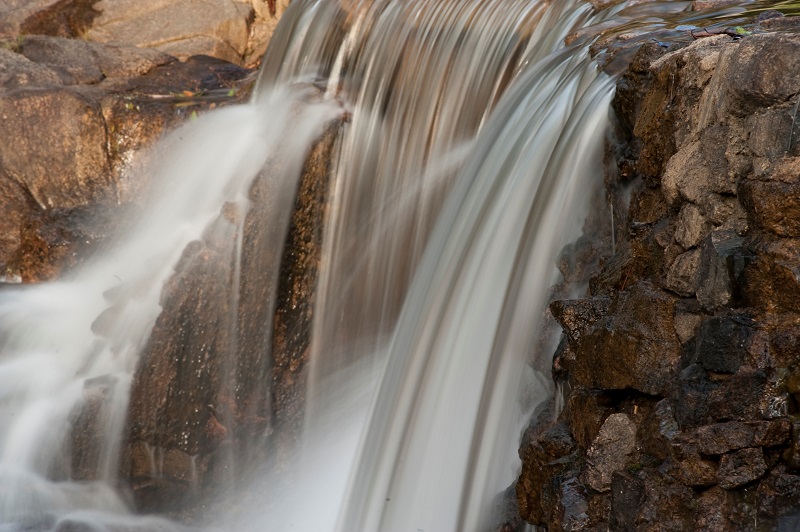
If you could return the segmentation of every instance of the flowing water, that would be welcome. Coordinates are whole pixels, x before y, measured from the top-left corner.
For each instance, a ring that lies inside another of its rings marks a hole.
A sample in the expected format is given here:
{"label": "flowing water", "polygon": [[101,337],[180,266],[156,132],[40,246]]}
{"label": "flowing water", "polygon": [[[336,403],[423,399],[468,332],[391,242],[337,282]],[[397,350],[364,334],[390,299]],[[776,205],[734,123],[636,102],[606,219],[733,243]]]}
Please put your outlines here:
{"label": "flowing water", "polygon": [[[584,38],[565,48],[564,39],[582,28],[626,27],[633,16],[624,4],[600,13],[578,0],[416,0],[294,0],[274,36],[251,103],[210,113],[167,138],[144,216],[109,250],[58,282],[40,286],[5,287],[0,298],[0,530],[58,530],[81,522],[84,530],[181,529],[160,517],[133,517],[116,475],[129,390],[139,356],[160,312],[159,297],[188,243],[206,235],[226,201],[246,206],[252,179],[268,166],[271,216],[281,248],[304,158],[327,124],[348,115],[337,142],[314,315],[305,432],[294,456],[279,464],[247,464],[265,472],[251,484],[225,488],[239,504],[229,511],[217,508],[206,521],[219,530],[455,531],[489,529],[494,498],[515,481],[519,432],[532,408],[552,393],[548,377],[534,369],[540,332],[550,287],[559,280],[555,262],[562,245],[578,237],[592,196],[601,193],[603,151],[614,81],[591,61]],[[78,413],[99,398],[107,405],[100,424],[104,432],[92,481],[78,482],[68,463],[70,432]],[[241,241],[230,237],[231,265],[240,264]],[[668,2],[654,12],[684,10],[686,2]],[[242,234],[234,219],[225,235]]]}

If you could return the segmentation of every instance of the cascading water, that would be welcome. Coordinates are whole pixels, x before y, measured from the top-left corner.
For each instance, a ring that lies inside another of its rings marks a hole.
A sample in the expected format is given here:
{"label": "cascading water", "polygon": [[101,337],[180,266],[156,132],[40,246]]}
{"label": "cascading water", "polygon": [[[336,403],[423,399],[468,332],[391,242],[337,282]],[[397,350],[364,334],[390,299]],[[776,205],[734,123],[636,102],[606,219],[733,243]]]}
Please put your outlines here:
{"label": "cascading water", "polygon": [[[0,530],[46,530],[77,523],[89,530],[181,528],[165,520],[130,516],[116,476],[129,387],[141,351],[160,312],[159,296],[187,244],[204,236],[227,201],[246,206],[251,181],[266,165],[282,169],[270,173],[271,210],[280,247],[304,157],[327,123],[347,112],[348,122],[339,134],[317,291],[305,433],[295,455],[235,492],[236,508],[213,515],[214,527],[225,530],[451,531],[489,529],[492,499],[513,482],[520,423],[533,406],[552,392],[530,367],[550,286],[558,279],[554,261],[562,244],[578,236],[591,192],[602,176],[602,151],[613,81],[591,62],[584,42],[563,48],[567,34],[618,15],[623,6],[599,14],[580,1],[496,0],[353,1],[295,0],[271,42],[252,103],[212,113],[172,134],[142,220],[109,251],[59,282],[42,286],[5,288],[0,293]],[[104,436],[92,482],[78,483],[63,463],[67,438],[75,413],[102,395]],[[240,264],[242,221],[222,227],[232,265]],[[325,87],[322,101],[310,102],[308,86]],[[236,293],[239,273],[229,273]]]}

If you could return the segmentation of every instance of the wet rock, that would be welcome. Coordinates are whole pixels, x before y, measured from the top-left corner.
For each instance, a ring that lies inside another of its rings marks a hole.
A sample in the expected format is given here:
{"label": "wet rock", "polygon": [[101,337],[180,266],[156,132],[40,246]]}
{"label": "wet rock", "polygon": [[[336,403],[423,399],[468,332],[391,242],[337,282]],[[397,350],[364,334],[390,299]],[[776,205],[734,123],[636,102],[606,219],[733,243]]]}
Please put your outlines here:
{"label": "wet rock", "polygon": [[575,478],[570,478],[563,483],[560,487],[560,495],[553,525],[555,529],[574,532],[582,530],[588,530],[591,523],[591,519],[589,515],[589,509],[588,494],[586,488]]}
{"label": "wet rock", "polygon": [[585,476],[585,481],[587,485],[596,491],[603,492],[610,491],[613,473],[623,469],[632,459],[636,444],[636,426],[626,414],[612,414],[604,422],[598,434],[587,451],[587,464]]}
{"label": "wet rock", "polygon": [[715,461],[702,458],[695,454],[690,454],[680,458],[679,460],[669,459],[662,464],[659,468],[664,474],[668,475],[684,485],[697,488],[705,488],[716,485],[718,481],[718,474],[719,464]]}
{"label": "wet rock", "polygon": [[682,433],[674,439],[674,444],[683,447],[689,447],[704,455],[721,455],[731,451],[749,447],[774,447],[784,444],[790,437],[791,425],[788,420],[776,420],[774,421],[764,421],[728,422],[703,426],[693,430]]}
{"label": "wet rock", "polygon": [[574,300],[562,300],[551,303],[550,308],[553,315],[562,327],[567,336],[572,342],[576,342],[580,339],[582,334],[604,315],[610,304],[610,298],[597,298]]}
{"label": "wet rock", "polygon": [[194,55],[208,55],[241,64],[248,41],[248,19],[252,14],[252,6],[229,0],[214,1],[207,0],[191,3],[173,0],[161,0],[144,3],[133,0],[101,0],[94,6],[101,14],[96,18],[87,34],[90,40],[105,43],[114,42],[143,47],[152,47],[181,59]]}
{"label": "wet rock", "polygon": [[800,476],[787,471],[784,466],[778,466],[769,473],[759,485],[757,489],[756,502],[759,520],[767,526],[771,524],[775,527],[778,523],[778,517],[800,510]]}
{"label": "wet rock", "polygon": [[582,448],[587,449],[598,433],[606,417],[612,413],[612,402],[609,396],[602,391],[589,389],[582,387],[575,387],[570,394],[564,415],[569,422],[570,431],[576,441]]}
{"label": "wet rock", "polygon": [[615,474],[612,484],[612,501],[609,522],[613,530],[690,530],[694,520],[695,511],[694,492],[689,488],[673,481],[653,471],[644,470],[636,474],[622,473]]}
{"label": "wet rock", "polygon": [[696,336],[694,356],[690,360],[691,364],[696,362],[708,371],[720,373],[735,373],[744,363],[747,353],[747,345],[750,338],[753,334],[752,327],[752,320],[745,317],[712,317],[703,321]]}
{"label": "wet rock", "polygon": [[756,519],[755,500],[751,495],[722,489],[718,485],[699,494],[697,502],[697,514],[694,530],[711,530],[723,532],[736,532],[748,529]]}
{"label": "wet rock", "polygon": [[598,321],[582,338],[577,347],[574,377],[576,383],[590,387],[609,389],[620,389],[631,388],[653,395],[666,395],[680,359],[680,344],[673,327],[664,325],[671,324],[674,317],[675,299],[647,283],[639,283],[627,291],[620,293],[612,304],[606,317]]}
{"label": "wet rock", "polygon": [[798,240],[783,239],[782,241],[761,241],[752,246],[755,257],[747,263],[744,269],[742,286],[743,302],[758,309],[773,313],[786,312],[800,312],[800,261],[797,261],[798,253]]}
{"label": "wet rock", "polygon": [[767,378],[764,371],[743,367],[736,374],[712,380],[700,364],[692,364],[683,370],[678,377],[677,387],[670,396],[675,417],[681,427],[685,429],[725,420],[748,420],[761,418],[761,402],[766,392]]}
{"label": "wet rock", "polygon": [[745,448],[723,455],[720,460],[719,473],[719,485],[724,489],[733,489],[751,482],[763,476],[767,472],[767,467],[762,449],[758,448]]}
{"label": "wet rock", "polygon": [[731,230],[712,231],[703,242],[698,277],[697,299],[706,309],[711,310],[734,303],[739,296],[739,286],[741,282],[744,270],[750,259],[749,255],[744,248],[744,239]]}

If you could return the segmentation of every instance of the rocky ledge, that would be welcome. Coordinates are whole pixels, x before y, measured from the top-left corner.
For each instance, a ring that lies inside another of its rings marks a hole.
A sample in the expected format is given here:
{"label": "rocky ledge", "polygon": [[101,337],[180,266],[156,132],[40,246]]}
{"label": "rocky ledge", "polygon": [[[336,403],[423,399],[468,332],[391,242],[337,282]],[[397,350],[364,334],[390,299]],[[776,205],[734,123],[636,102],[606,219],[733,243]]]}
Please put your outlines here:
{"label": "rocky ledge", "polygon": [[613,210],[614,248],[590,277],[587,298],[555,301],[549,308],[566,333],[554,359],[553,374],[566,398],[560,413],[551,403],[539,412],[524,435],[520,451],[523,467],[516,489],[520,513],[526,521],[555,530],[773,530],[779,526],[791,528],[800,505],[800,124],[800,33],[771,31],[773,27],[797,27],[794,19],[769,20],[747,36],[713,35],[673,46],[653,41],[643,46],[619,82],[613,106],[619,121],[615,169],[605,180]]}

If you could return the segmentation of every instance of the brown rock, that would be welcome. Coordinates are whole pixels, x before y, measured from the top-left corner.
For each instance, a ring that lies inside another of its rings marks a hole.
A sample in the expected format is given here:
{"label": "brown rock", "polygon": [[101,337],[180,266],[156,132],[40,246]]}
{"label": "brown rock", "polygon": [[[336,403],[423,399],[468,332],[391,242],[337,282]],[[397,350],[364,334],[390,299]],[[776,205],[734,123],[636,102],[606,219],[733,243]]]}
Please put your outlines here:
{"label": "brown rock", "polygon": [[707,370],[718,373],[735,373],[746,360],[748,343],[753,333],[753,321],[746,317],[712,317],[703,321],[695,338],[695,351],[689,363],[697,362]]}
{"label": "brown rock", "polygon": [[686,203],[681,209],[678,218],[674,237],[675,241],[685,249],[689,249],[698,245],[704,237],[708,230],[708,225],[704,217],[697,206],[691,203]]}
{"label": "brown rock", "polygon": [[612,475],[617,471],[624,469],[631,460],[636,446],[636,426],[626,414],[612,414],[604,422],[598,434],[587,451],[586,457],[587,463],[585,474],[585,483],[595,491],[604,492],[611,490]]}
{"label": "brown rock", "polygon": [[720,7],[737,4],[737,0],[694,0],[692,3],[693,10],[698,11],[717,8]]}
{"label": "brown rock", "polygon": [[689,297],[694,295],[697,289],[699,272],[701,260],[701,250],[696,248],[681,254],[675,258],[667,273],[665,284],[665,288],[677,294],[685,297]]}
{"label": "brown rock", "polygon": [[550,304],[550,309],[553,315],[562,327],[567,336],[572,342],[576,342],[580,339],[582,334],[594,324],[607,311],[610,304],[610,299],[606,298],[593,298],[591,299],[567,300],[556,301]]}
{"label": "brown rock", "polygon": [[666,395],[680,359],[680,344],[673,327],[675,299],[647,283],[639,283],[626,292],[621,292],[613,302],[606,317],[596,323],[591,330],[582,337],[577,349],[574,376],[575,382],[586,386],[607,389],[620,389],[631,388],[653,395]]}
{"label": "brown rock", "polygon": [[744,248],[744,239],[731,230],[717,230],[710,233],[703,242],[698,277],[697,298],[705,309],[710,310],[735,303],[740,291],[740,286],[745,267],[751,258]]}
{"label": "brown rock", "polygon": [[776,420],[774,421],[752,421],[740,422],[734,421],[703,426],[691,431],[680,434],[675,440],[675,444],[683,447],[690,446],[702,455],[721,455],[731,451],[749,447],[772,447],[781,445],[788,440],[792,425],[786,420]]}
{"label": "brown rock", "polygon": [[720,461],[719,472],[719,486],[725,489],[733,489],[751,482],[759,478],[765,474],[767,470],[767,465],[764,459],[764,454],[761,448],[745,448],[723,455]]}
{"label": "brown rock", "polygon": [[761,181],[749,180],[744,183],[741,190],[742,199],[751,217],[751,221],[754,226],[782,237],[800,238],[800,178],[794,182],[770,181]]}
{"label": "brown rock", "polygon": [[[800,510],[800,476],[788,472],[784,466],[778,466],[770,472],[758,486],[756,500],[759,521],[768,526],[772,525],[776,529],[783,530],[777,526],[780,522],[779,517]],[[788,520],[782,520],[787,523],[792,522]],[[791,526],[785,530],[792,530]]]}

